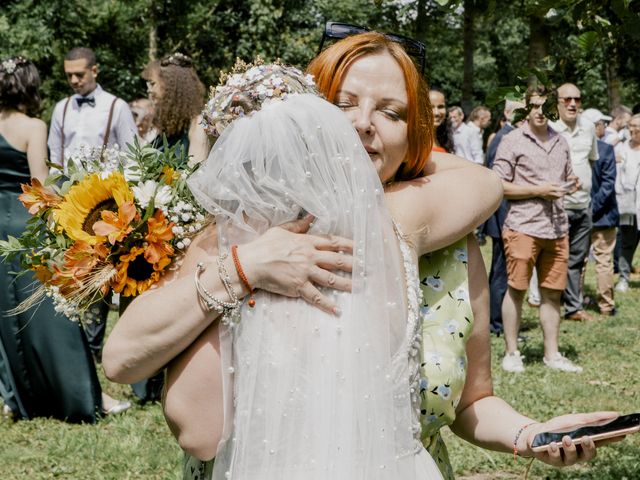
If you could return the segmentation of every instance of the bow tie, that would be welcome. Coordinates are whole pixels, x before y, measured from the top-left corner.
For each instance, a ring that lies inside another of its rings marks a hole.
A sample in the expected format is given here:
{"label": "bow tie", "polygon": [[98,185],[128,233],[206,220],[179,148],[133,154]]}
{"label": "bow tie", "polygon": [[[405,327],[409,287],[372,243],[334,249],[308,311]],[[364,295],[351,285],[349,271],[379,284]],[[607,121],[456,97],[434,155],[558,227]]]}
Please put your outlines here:
{"label": "bow tie", "polygon": [[82,107],[83,104],[86,104],[92,107],[95,107],[95,98],[93,97],[77,97],[76,99],[78,106],[78,107]]}

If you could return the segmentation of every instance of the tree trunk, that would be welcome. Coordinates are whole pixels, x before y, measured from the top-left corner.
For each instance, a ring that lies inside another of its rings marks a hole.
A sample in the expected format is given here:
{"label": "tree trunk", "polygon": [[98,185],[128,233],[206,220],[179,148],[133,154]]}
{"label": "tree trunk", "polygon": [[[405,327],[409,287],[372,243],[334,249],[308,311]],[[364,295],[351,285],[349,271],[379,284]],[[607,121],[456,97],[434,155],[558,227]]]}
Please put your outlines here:
{"label": "tree trunk", "polygon": [[609,112],[621,104],[621,82],[618,73],[620,63],[618,46],[614,44],[609,50],[607,57],[609,60],[605,66],[607,84],[608,102]]}
{"label": "tree trunk", "polygon": [[475,36],[474,27],[474,5],[473,0],[464,0],[463,27],[463,77],[461,89],[462,99],[462,108],[467,116],[473,108],[473,87],[474,61],[473,57],[474,53]]}
{"label": "tree trunk", "polygon": [[550,33],[544,22],[544,19],[535,15],[530,15],[529,20],[530,34],[528,56],[528,67],[531,68],[536,67],[540,60],[547,56],[549,51],[549,43]]}
{"label": "tree trunk", "polygon": [[[414,38],[419,41],[423,42],[426,47],[427,29],[426,0],[418,0],[417,7],[417,14],[415,22],[414,34]],[[429,64],[425,64],[425,72],[426,78],[429,84],[431,84],[431,78]]]}

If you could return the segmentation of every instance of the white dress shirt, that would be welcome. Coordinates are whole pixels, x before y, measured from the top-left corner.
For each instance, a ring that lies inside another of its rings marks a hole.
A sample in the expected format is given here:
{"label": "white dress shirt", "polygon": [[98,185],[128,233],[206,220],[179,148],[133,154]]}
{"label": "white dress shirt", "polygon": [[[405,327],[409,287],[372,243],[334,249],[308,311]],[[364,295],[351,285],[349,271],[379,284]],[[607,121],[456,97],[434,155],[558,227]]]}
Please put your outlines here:
{"label": "white dress shirt", "polygon": [[471,160],[475,163],[482,165],[484,165],[485,158],[483,148],[483,132],[474,122],[469,122],[466,124],[469,130],[469,139]]}
{"label": "white dress shirt", "polygon": [[[95,90],[85,97],[95,99],[95,107],[85,103],[79,107],[77,100],[81,95],[73,94],[68,104],[64,121],[64,157],[68,158],[76,152],[82,146],[99,147],[103,145],[110,109],[115,96],[105,91],[98,85]],[[128,105],[124,100],[118,99],[115,104],[108,142],[108,146],[118,145],[122,148],[134,141],[137,130],[132,114]],[[63,165],[62,152],[62,122],[64,109],[67,99],[65,98],[56,104],[52,116],[48,142],[51,161],[59,165]]]}
{"label": "white dress shirt", "polygon": [[561,120],[554,122],[549,122],[550,126],[564,137],[569,144],[570,148],[572,166],[574,173],[579,179],[581,184],[579,189],[574,194],[564,196],[565,209],[578,210],[585,209],[589,207],[591,199],[592,176],[591,161],[595,161],[599,158],[597,144],[597,137],[595,133],[595,127],[593,123],[578,117],[575,128],[572,130]]}
{"label": "white dress shirt", "polygon": [[471,146],[471,136],[472,132],[468,125],[463,122],[454,130],[453,135],[454,151],[456,155],[471,161],[473,161],[472,149]]}

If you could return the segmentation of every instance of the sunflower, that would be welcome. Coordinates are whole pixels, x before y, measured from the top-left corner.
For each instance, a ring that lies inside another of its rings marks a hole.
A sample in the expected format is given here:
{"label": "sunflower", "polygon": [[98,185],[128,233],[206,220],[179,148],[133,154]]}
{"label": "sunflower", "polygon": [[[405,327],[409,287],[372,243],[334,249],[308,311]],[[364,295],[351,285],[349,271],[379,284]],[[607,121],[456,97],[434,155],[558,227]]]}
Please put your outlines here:
{"label": "sunflower", "polygon": [[137,296],[145,291],[159,280],[163,269],[171,262],[166,256],[163,261],[153,264],[148,262],[144,255],[146,248],[134,246],[128,253],[120,256],[117,266],[117,276],[114,281],[113,288],[114,292],[119,293],[126,297],[131,296]]}
{"label": "sunflower", "polygon": [[98,173],[87,176],[77,184],[71,187],[64,199],[53,212],[54,218],[62,230],[73,240],[81,240],[93,245],[104,240],[102,237],[97,236],[93,230],[94,224],[101,219],[101,212],[105,210],[115,211],[126,202],[132,202],[134,197],[123,175],[116,171],[103,180]]}

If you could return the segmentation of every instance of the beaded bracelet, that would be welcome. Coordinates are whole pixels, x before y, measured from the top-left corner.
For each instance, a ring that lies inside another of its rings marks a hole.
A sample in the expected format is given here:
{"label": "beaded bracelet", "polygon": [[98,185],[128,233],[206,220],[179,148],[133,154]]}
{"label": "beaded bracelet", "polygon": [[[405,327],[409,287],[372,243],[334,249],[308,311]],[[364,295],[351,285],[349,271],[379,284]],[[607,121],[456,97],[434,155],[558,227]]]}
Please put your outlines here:
{"label": "beaded bracelet", "polygon": [[239,277],[242,282],[246,287],[249,291],[249,296],[248,305],[253,308],[256,303],[253,295],[254,291],[253,287],[250,284],[243,270],[238,257],[237,251],[238,245],[232,245],[231,250],[232,255],[235,267]]}
{"label": "beaded bracelet", "polygon": [[518,456],[517,448],[517,444],[519,439],[521,435],[526,429],[532,425],[533,425],[539,422],[532,422],[527,424],[526,424],[519,428],[514,438],[513,445],[514,464],[517,460],[517,454]]}
{"label": "beaded bracelet", "polygon": [[196,267],[196,272],[194,276],[194,280],[197,292],[200,299],[204,304],[208,311],[214,310],[222,315],[222,322],[227,325],[233,324],[239,313],[239,309],[240,303],[231,286],[230,281],[222,262],[224,258],[218,256],[218,272],[221,280],[232,301],[226,302],[216,298],[201,284],[200,279],[201,274],[205,271],[205,266],[203,262],[199,262]]}

